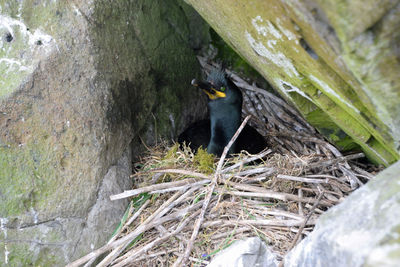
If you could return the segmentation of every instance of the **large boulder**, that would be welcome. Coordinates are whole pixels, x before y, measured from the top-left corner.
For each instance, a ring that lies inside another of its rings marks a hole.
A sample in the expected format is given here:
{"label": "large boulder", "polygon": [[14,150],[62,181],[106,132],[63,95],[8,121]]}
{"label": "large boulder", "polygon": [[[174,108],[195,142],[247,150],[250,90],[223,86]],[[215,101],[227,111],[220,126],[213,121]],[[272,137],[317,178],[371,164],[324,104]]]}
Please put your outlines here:
{"label": "large boulder", "polygon": [[339,266],[344,267],[371,266],[400,266],[400,192],[400,161],[379,174],[369,183],[349,196],[344,202],[331,209],[321,216],[313,232],[292,250],[285,258],[285,266],[295,266],[334,267]]}
{"label": "large boulder", "polygon": [[[127,201],[109,202],[109,196],[130,187],[131,160],[138,155],[138,144],[155,142],[159,136],[172,138],[189,122],[204,115],[205,103],[199,100],[200,93],[190,87],[190,80],[201,72],[191,47],[201,45],[200,39],[207,39],[207,26],[197,18],[197,22],[189,19],[190,9],[186,4],[173,0],[64,1],[22,0],[20,1],[0,1],[0,243],[0,262],[10,266],[53,266],[62,265],[85,254],[105,243],[112,233],[125,209]],[[200,29],[196,35],[190,35],[189,27]]]}
{"label": "large boulder", "polygon": [[289,102],[296,106],[311,124],[333,142],[343,149],[354,149],[356,144],[375,162],[388,166],[400,158],[400,74],[400,41],[400,1],[396,0],[375,1],[371,0],[337,1],[309,0],[261,0],[234,2],[227,0],[185,0],[194,7],[226,42],[252,66]]}

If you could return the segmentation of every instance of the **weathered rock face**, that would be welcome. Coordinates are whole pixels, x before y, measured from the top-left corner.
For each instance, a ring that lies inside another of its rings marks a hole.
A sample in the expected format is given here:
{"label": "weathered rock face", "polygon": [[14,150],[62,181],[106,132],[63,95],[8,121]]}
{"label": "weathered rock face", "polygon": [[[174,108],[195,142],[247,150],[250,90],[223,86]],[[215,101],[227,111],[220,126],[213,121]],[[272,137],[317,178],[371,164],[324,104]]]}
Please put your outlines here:
{"label": "weathered rock face", "polygon": [[399,238],[400,232],[400,161],[382,172],[366,185],[349,196],[344,202],[333,208],[321,216],[313,232],[291,251],[285,259],[285,266],[378,266],[400,266],[400,242]]}
{"label": "weathered rock face", "polygon": [[355,143],[362,148],[371,160],[387,166],[400,159],[400,104],[399,46],[400,26],[400,1],[396,0],[379,1],[343,1],[297,0],[284,1],[276,0],[260,0],[234,3],[228,0],[207,1],[203,0],[186,0],[204,17],[220,36],[252,66],[256,68],[285,99],[297,107],[311,124],[318,128],[320,132],[343,149],[354,148]]}
{"label": "weathered rock face", "polygon": [[390,134],[394,137],[394,141],[397,148],[400,144],[400,80],[399,76],[400,66],[400,31],[398,30],[400,25],[400,1],[396,0],[385,0],[377,2],[372,0],[364,1],[354,1],[332,4],[332,2],[316,0],[321,10],[327,17],[333,28],[334,28],[341,45],[340,56],[351,71],[362,84],[357,94],[370,101],[370,107],[374,112],[390,129]]}
{"label": "weathered rock face", "polygon": [[[184,127],[183,122],[190,122],[204,114],[205,104],[198,101],[200,93],[190,87],[190,80],[199,74],[199,67],[190,46],[200,39],[189,34],[189,21],[184,10],[190,10],[185,4],[174,0],[164,1],[35,1],[18,1],[0,1],[0,222],[0,262],[15,266],[50,266],[61,265],[84,254],[105,242],[109,238],[125,208],[126,202],[111,203],[108,199],[109,195],[130,187],[131,158],[139,155],[132,155],[130,145],[141,137],[146,142],[153,142],[157,136],[173,137]],[[199,21],[197,28],[207,27]]]}

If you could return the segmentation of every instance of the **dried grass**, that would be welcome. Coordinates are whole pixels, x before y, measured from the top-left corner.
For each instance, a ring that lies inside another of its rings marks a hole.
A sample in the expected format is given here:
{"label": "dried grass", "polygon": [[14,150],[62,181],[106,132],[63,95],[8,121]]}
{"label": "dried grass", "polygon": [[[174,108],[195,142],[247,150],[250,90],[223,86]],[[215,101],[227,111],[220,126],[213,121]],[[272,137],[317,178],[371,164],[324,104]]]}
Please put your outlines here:
{"label": "dried grass", "polygon": [[[357,161],[364,154],[358,153],[344,156],[315,131],[296,111],[279,98],[245,81],[233,73],[230,73],[233,80],[244,92],[245,114],[252,115],[250,121],[268,140],[270,148],[257,155],[249,155],[244,152],[234,157],[218,161],[203,151],[195,154],[187,147],[180,149],[178,145],[169,146],[166,142],[152,148],[139,164],[142,168],[133,175],[136,189],[112,196],[112,200],[129,197],[133,198],[119,229],[109,243],[69,265],[74,266],[89,265],[99,258],[104,257],[96,266],[205,266],[213,255],[230,245],[233,241],[255,235],[263,239],[278,256],[278,260],[304,236],[308,235],[312,230],[317,218],[329,208],[341,202],[350,193],[369,180],[377,169],[371,165]],[[203,59],[199,59],[206,71],[211,67]]]}

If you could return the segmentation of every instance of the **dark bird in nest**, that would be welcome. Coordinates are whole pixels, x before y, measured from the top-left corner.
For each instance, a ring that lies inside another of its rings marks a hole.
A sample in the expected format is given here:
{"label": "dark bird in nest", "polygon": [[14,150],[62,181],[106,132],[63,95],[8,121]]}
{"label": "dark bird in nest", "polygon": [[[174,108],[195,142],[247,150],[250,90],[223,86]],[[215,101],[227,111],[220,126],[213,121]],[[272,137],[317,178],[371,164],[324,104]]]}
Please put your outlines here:
{"label": "dark bird in nest", "polygon": [[[201,89],[208,96],[209,120],[204,120],[196,122],[189,126],[178,138],[178,142],[181,144],[185,142],[195,152],[200,146],[207,148],[207,152],[220,156],[224,149],[235,133],[241,124],[242,98],[242,93],[237,87],[227,76],[224,70],[217,69],[213,69],[208,76],[206,81],[202,81],[192,80],[192,85]],[[263,150],[266,146],[266,140],[255,129],[247,124],[231,147],[227,154],[237,153],[244,149],[251,154],[256,154]]]}

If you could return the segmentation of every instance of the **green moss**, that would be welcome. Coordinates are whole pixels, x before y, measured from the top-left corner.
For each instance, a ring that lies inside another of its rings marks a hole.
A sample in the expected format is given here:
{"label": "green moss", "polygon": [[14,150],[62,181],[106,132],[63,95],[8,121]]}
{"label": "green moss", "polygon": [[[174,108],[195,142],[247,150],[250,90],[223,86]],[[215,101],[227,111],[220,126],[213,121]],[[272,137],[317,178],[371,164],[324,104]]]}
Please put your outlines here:
{"label": "green moss", "polygon": [[[9,252],[8,257],[8,266],[39,266],[43,267],[52,266],[57,266],[61,262],[63,262],[63,259],[58,258],[54,256],[54,252],[52,248],[43,247],[38,254],[31,250],[33,245],[29,242],[23,243],[21,242],[17,243],[7,242],[7,251]],[[5,251],[2,251],[4,246],[0,241],[0,262],[5,262],[4,256]]]}
{"label": "green moss", "polygon": [[54,155],[50,152],[52,150],[44,143],[31,144],[33,143],[18,147],[8,147],[6,146],[0,147],[0,188],[1,196],[8,196],[0,202],[0,214],[5,217],[16,216],[28,211],[32,207],[36,209],[41,205],[49,205],[47,198],[54,189],[56,182],[54,170],[53,159]]}
{"label": "green moss", "polygon": [[360,148],[357,143],[344,132],[332,121],[328,115],[319,109],[309,112],[306,116],[307,121],[319,130],[324,136],[328,138],[329,141],[336,144],[340,149],[344,151],[353,150],[359,150]]}
{"label": "green moss", "polygon": [[201,172],[205,173],[210,174],[214,172],[214,168],[215,156],[212,154],[206,153],[208,152],[204,149],[200,147],[194,157],[194,163]]}
{"label": "green moss", "polygon": [[179,144],[177,143],[173,145],[168,151],[164,158],[165,160],[174,159],[176,156],[176,152],[177,152],[179,148]]}

